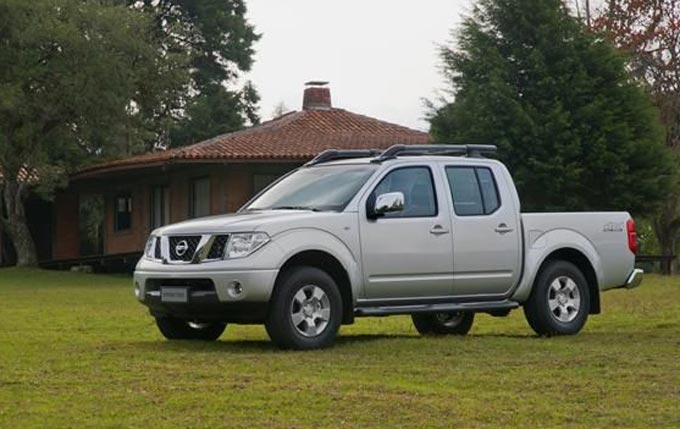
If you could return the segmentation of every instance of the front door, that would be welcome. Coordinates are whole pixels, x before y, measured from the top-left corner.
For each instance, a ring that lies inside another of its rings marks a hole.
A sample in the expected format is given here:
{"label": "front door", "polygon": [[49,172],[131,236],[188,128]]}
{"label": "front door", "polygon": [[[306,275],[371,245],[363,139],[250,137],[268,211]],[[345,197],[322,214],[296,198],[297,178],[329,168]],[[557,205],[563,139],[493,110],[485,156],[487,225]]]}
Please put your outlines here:
{"label": "front door", "polygon": [[445,167],[445,175],[449,186],[453,209],[452,223],[453,237],[454,294],[458,296],[473,296],[477,298],[504,294],[509,292],[519,278],[521,262],[521,226],[517,215],[519,209],[513,200],[501,200],[500,195],[512,196],[507,180],[497,180],[503,173],[501,169],[486,166],[464,165],[450,165]]}
{"label": "front door", "polygon": [[380,299],[445,296],[452,293],[452,242],[445,195],[442,186],[435,186],[435,173],[428,166],[396,167],[386,173],[367,199],[370,205],[378,195],[391,192],[401,192],[404,196],[404,209],[400,212],[390,213],[374,220],[367,219],[365,208],[361,211],[361,243],[366,299]]}

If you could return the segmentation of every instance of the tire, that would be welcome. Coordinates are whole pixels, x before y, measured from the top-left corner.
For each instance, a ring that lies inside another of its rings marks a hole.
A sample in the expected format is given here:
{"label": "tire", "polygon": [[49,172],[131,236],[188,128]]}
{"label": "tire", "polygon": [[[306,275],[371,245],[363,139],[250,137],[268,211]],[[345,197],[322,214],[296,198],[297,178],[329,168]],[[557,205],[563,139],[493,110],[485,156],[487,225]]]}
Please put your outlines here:
{"label": "tire", "polygon": [[191,340],[214,341],[220,337],[226,328],[226,324],[222,323],[191,323],[183,320],[170,317],[164,317],[160,318],[156,318],[156,323],[160,331],[167,340]]}
{"label": "tire", "polygon": [[466,335],[470,330],[474,321],[475,312],[458,312],[448,313],[414,314],[411,317],[416,330],[422,335]]}
{"label": "tire", "polygon": [[572,263],[565,261],[553,261],[541,270],[535,282],[530,296],[524,307],[525,316],[529,324],[536,333],[541,336],[564,335],[572,335],[578,333],[586,323],[590,309],[590,295],[587,281],[581,271]]}
{"label": "tire", "polygon": [[274,344],[284,349],[306,350],[327,347],[333,344],[342,320],[342,313],[343,307],[341,295],[335,282],[325,271],[312,267],[303,266],[293,268],[283,273],[271,298],[265,325],[268,334]]}

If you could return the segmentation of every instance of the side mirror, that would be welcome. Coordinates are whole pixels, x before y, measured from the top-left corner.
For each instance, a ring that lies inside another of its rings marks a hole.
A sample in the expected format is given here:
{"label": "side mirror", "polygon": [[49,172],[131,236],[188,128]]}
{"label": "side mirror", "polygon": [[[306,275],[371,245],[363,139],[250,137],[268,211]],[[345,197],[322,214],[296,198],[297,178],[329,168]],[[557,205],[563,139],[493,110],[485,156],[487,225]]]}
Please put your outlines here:
{"label": "side mirror", "polygon": [[368,214],[369,218],[375,219],[389,213],[394,213],[403,211],[405,206],[405,200],[403,192],[391,192],[389,193],[385,193],[377,196],[374,206],[368,208],[371,209]]}

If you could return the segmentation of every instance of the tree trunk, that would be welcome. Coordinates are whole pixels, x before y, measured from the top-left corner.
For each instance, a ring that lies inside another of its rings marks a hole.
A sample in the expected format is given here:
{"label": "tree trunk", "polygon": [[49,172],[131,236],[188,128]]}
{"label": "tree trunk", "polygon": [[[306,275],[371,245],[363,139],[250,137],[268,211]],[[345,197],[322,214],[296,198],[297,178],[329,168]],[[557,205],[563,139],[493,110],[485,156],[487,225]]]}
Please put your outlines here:
{"label": "tree trunk", "polygon": [[17,258],[17,266],[26,267],[34,267],[38,266],[36,247],[25,220],[25,218],[13,224],[8,224],[6,230],[12,244],[15,250]]}
{"label": "tree trunk", "polygon": [[24,206],[25,192],[25,184],[16,181],[8,178],[4,185],[3,199],[5,212],[4,214],[0,213],[0,219],[9,238],[15,250],[17,258],[17,266],[26,267],[36,267],[38,263],[37,253],[35,244],[28,227],[26,219]]}

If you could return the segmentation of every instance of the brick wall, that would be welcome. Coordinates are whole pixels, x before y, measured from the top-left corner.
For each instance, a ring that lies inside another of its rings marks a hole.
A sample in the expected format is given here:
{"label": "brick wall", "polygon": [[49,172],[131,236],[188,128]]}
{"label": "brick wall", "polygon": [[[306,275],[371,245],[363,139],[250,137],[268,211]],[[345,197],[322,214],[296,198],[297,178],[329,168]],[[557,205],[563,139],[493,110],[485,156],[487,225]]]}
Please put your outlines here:
{"label": "brick wall", "polygon": [[226,196],[227,212],[234,212],[240,208],[252,196],[253,190],[253,174],[259,169],[247,166],[241,166],[232,168],[227,170],[222,182],[220,192]]}
{"label": "brick wall", "polygon": [[[141,183],[127,184],[121,183],[105,196],[105,218],[104,241],[104,254],[112,254],[127,253],[142,250],[148,236],[149,220],[149,207],[150,199],[148,187]],[[114,210],[115,201],[117,196],[130,194],[132,198],[131,228],[116,232],[114,223],[115,219]]]}

